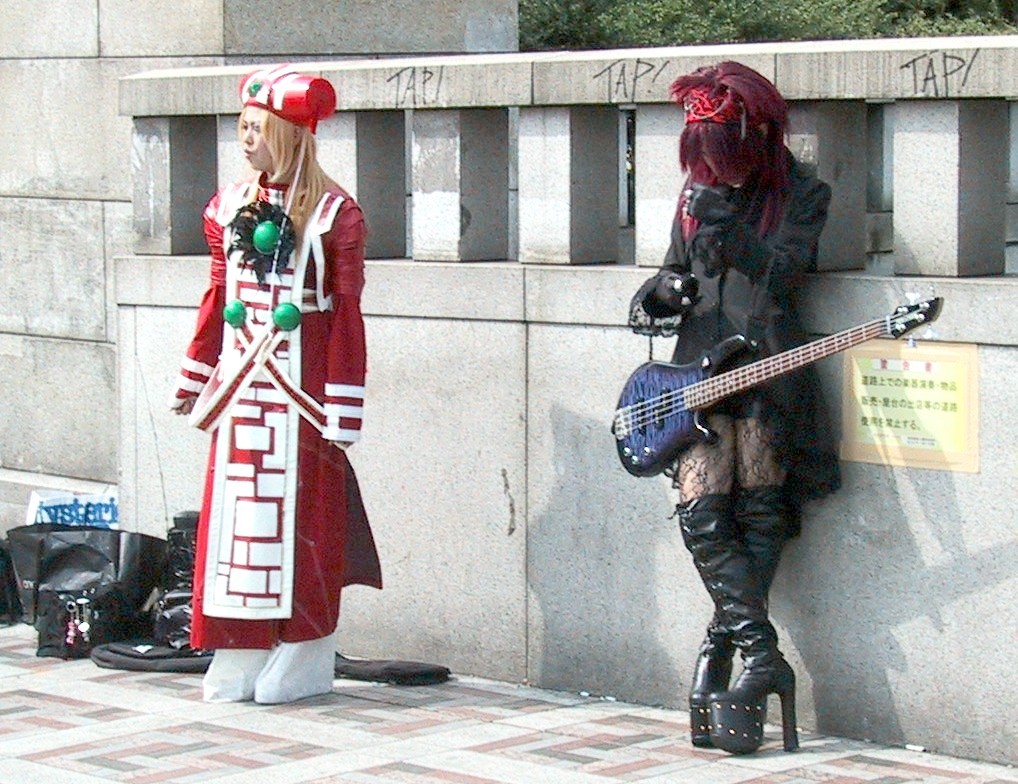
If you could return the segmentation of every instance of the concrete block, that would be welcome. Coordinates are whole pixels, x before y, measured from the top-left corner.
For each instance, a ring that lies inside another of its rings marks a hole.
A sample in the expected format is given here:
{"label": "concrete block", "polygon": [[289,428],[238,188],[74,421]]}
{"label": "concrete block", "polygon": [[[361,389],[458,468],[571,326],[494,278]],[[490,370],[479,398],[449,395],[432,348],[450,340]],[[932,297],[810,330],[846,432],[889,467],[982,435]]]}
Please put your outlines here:
{"label": "concrete block", "polygon": [[353,60],[330,63],[315,63],[322,75],[329,79],[338,91],[338,110],[426,109],[499,107],[531,104],[531,65],[529,55],[506,55],[423,57],[411,59]]}
{"label": "concrete block", "polygon": [[223,3],[219,0],[176,0],[173,4],[154,0],[98,0],[101,54],[105,57],[121,57],[193,55],[224,55]]}
{"label": "concrete block", "polygon": [[[508,263],[464,266],[456,263],[417,263],[408,260],[369,261],[366,266],[366,284],[361,308],[365,314],[383,316],[502,321],[522,322],[524,315],[524,270],[517,265]],[[119,306],[196,308],[208,284],[209,257],[183,257],[129,256],[116,259],[116,301]]]}
{"label": "concrete block", "polygon": [[894,186],[895,274],[958,275],[998,274],[1004,271],[1004,253],[1007,150],[995,142],[1007,133],[1007,109],[1003,101],[904,102],[895,107],[894,150],[895,171]]}
{"label": "concrete block", "polygon": [[256,67],[252,65],[226,66],[207,59],[188,68],[161,68],[157,70],[136,70],[122,77],[118,84],[118,104],[120,114],[133,117],[217,114],[238,113],[238,91],[241,80]]}
{"label": "concrete block", "polygon": [[[294,63],[302,72],[319,74],[330,80],[336,90],[338,111],[352,111],[518,106],[531,104],[531,63],[528,55],[505,54],[477,56],[468,55],[378,59],[353,59],[325,62]],[[238,107],[237,90],[241,79],[252,71],[252,65],[216,68],[170,69],[134,74],[121,80],[119,88],[121,114],[134,116],[162,116],[235,113]]]}
{"label": "concrete block", "polygon": [[454,111],[415,111],[412,120],[412,252],[415,259],[443,261],[458,260],[461,229],[461,199],[460,114]]}
{"label": "concrete block", "polygon": [[757,70],[769,79],[774,79],[774,45],[758,44],[657,48],[541,54],[534,56],[534,105],[666,103],[670,101],[669,88],[674,79],[697,68],[724,60],[737,60]]}
{"label": "concrete block", "polygon": [[489,264],[466,267],[457,263],[420,263],[409,261],[376,261],[367,263],[365,288],[362,300],[362,311],[367,315],[500,321],[522,321],[524,317],[524,270],[513,264]]}
{"label": "concrete block", "polygon": [[[802,721],[830,734],[869,738],[877,742],[934,746],[962,756],[986,759],[1013,759],[1013,734],[999,732],[999,716],[958,706],[989,704],[1007,677],[993,667],[981,678],[957,684],[957,657],[943,652],[965,650],[972,640],[972,618],[998,619],[980,631],[979,650],[995,660],[1010,660],[1016,620],[998,610],[1017,586],[1014,565],[1017,555],[1011,495],[998,491],[1013,482],[1015,427],[994,414],[1014,404],[1014,391],[1004,383],[981,387],[979,432],[982,472],[977,475],[843,462],[843,489],[820,504],[810,505],[802,536],[788,547],[772,591],[772,613],[781,620],[796,652],[796,671],[822,687],[801,692],[815,703],[799,707]],[[1011,377],[1018,369],[1014,348],[982,348],[979,357],[981,377]],[[970,714],[970,732],[956,733],[962,713]]]}
{"label": "concrete block", "polygon": [[569,264],[570,257],[570,110],[563,107],[539,108],[521,108],[519,115],[518,168],[518,206],[519,224],[518,257],[521,262],[543,264]]}
{"label": "concrete block", "polygon": [[140,118],[135,119],[132,141],[133,208],[136,252],[172,255],[201,253],[206,247],[202,225],[202,206],[216,187],[216,118],[212,116],[196,117]]}
{"label": "concrete block", "polygon": [[[650,269],[605,265],[585,267],[528,266],[525,270],[526,318],[527,322],[577,325],[622,326],[627,325],[630,299],[643,281],[654,272]],[[639,342],[646,349],[646,340],[640,337]]]}
{"label": "concrete block", "polygon": [[103,220],[105,287],[105,302],[106,338],[108,342],[116,343],[116,327],[117,321],[116,304],[116,289],[115,260],[130,253],[133,246],[133,210],[131,204],[119,202],[108,202],[103,204]]}
{"label": "concrete block", "polygon": [[618,184],[621,173],[618,142],[620,115],[616,107],[576,107],[571,110],[570,147],[570,176],[571,186],[570,209],[570,253],[572,262],[578,264],[614,261],[618,260],[619,240],[619,199]]}
{"label": "concrete block", "polygon": [[827,334],[845,329],[886,315],[899,305],[936,296],[944,297],[944,310],[939,320],[932,325],[935,339],[943,341],[1018,346],[1018,324],[1013,315],[1018,305],[1018,287],[1008,277],[969,278],[917,277],[895,279],[880,275],[827,273],[807,276],[799,302],[803,323],[808,333]]}
{"label": "concrete block", "polygon": [[635,263],[642,266],[657,267],[662,264],[670,243],[671,229],[684,179],[679,163],[678,142],[684,123],[682,111],[673,105],[649,105],[638,105],[636,112],[635,168],[636,180]]}
{"label": "concrete block", "polygon": [[0,28],[0,59],[27,58],[82,57],[99,57],[98,16],[96,0],[69,0],[59,3],[41,3],[36,0],[8,0],[4,5],[4,23]]}
{"label": "concrete block", "polygon": [[412,114],[412,249],[414,259],[446,261],[453,260],[504,260],[508,252],[508,119],[506,110],[418,111]]}
{"label": "concrete block", "polygon": [[0,467],[21,471],[79,477],[93,481],[116,482],[117,401],[114,346],[76,340],[50,340],[11,334],[0,334],[0,362],[6,370],[0,379],[0,399],[4,400],[4,415],[0,420]]}
{"label": "concrete block", "polygon": [[518,50],[518,20],[517,3],[506,0],[425,0],[409,5],[393,0],[349,0],[341,4],[318,0],[227,0],[223,3],[226,53],[233,55],[347,54],[473,52],[504,52]]}
{"label": "concrete block", "polygon": [[999,141],[1007,137],[1009,127],[1008,103],[1003,100],[964,101],[959,132],[961,146],[959,193],[959,249],[958,272],[962,275],[997,275],[1004,273],[1005,257],[1007,182],[1009,157],[1007,148]]}
{"label": "concrete block", "polygon": [[821,102],[799,102],[791,105],[789,115],[789,148],[799,160],[816,168],[817,176],[831,187],[832,193],[827,222],[821,235],[817,262],[819,270],[860,269],[865,265],[866,242],[867,126],[866,105],[860,101],[825,101]]}
{"label": "concrete block", "polygon": [[867,171],[866,197],[867,209],[872,212],[890,212],[893,208],[893,112],[895,104],[891,103],[871,104],[866,105],[866,149]]}
{"label": "concrete block", "polygon": [[834,41],[810,44],[808,51],[794,44],[784,44],[776,56],[779,89],[787,99],[835,99],[970,98],[1014,95],[1018,87],[1015,71],[1014,38],[1009,36]]}
{"label": "concrete block", "polygon": [[1009,161],[1008,168],[1009,175],[1008,180],[1007,200],[1009,205],[1018,202],[1018,102],[1008,101],[1008,157]]}
{"label": "concrete block", "polygon": [[369,365],[364,436],[349,454],[356,469],[380,554],[385,588],[380,592],[356,587],[344,592],[338,638],[341,649],[353,655],[411,658],[442,662],[458,673],[472,673],[517,682],[526,679],[526,622],[525,591],[527,520],[525,453],[525,327],[514,323],[368,317],[367,322]]}
{"label": "concrete block", "polygon": [[407,256],[407,206],[409,195],[406,160],[407,132],[404,112],[367,111],[356,113],[356,144],[358,165],[356,171],[356,191],[358,200],[365,214],[369,232],[366,249],[366,256],[373,259],[388,258],[402,258]]}
{"label": "concrete block", "polygon": [[122,409],[119,426],[120,504],[122,518],[131,521],[132,528],[151,535],[164,536],[174,514],[180,511],[200,508],[210,436],[188,425],[186,419],[169,410],[168,402],[174,389],[180,362],[194,329],[197,300],[194,308],[145,307],[121,306],[118,310],[118,345],[119,391]]}
{"label": "concrete block", "polygon": [[548,688],[604,694],[648,704],[682,705],[689,690],[689,668],[711,612],[710,603],[682,543],[677,524],[669,518],[676,504],[666,478],[636,479],[622,469],[609,428],[618,395],[629,373],[646,358],[646,342],[619,328],[543,325],[532,325],[528,345],[528,497],[529,501],[527,589],[530,645],[529,682]]}
{"label": "concrete block", "polygon": [[[216,132],[217,136],[216,152],[217,170],[217,187],[221,188],[227,185],[253,176],[253,172],[244,158],[238,135],[238,115],[232,113],[216,118],[217,124]],[[200,212],[206,202],[202,202],[197,208]],[[211,190],[206,197],[206,201],[214,194]]]}
{"label": "concrete block", "polygon": [[[0,192],[14,196],[131,201],[130,157],[132,120],[118,115],[117,84],[120,77],[153,66],[153,60],[113,59],[0,60],[0,85],[33,85],[33,94],[49,96],[48,100],[36,102],[32,112],[4,112],[0,118],[0,132],[8,141],[0,151]],[[197,60],[181,60],[180,64],[196,64]],[[175,61],[159,60],[159,64],[166,65]]]}
{"label": "concrete block", "polygon": [[508,112],[504,109],[477,109],[460,111],[460,147],[462,180],[461,185],[461,235],[459,248],[460,258],[467,260],[504,260],[509,258],[509,206],[508,189],[510,177]]}
{"label": "concrete block", "polygon": [[881,212],[879,213],[868,213],[866,217],[866,230],[867,234],[866,253],[889,253],[893,251],[893,212]]}
{"label": "concrete block", "polygon": [[618,184],[619,174],[618,133],[619,114],[616,107],[571,107],[520,109],[518,157],[519,209],[519,260],[526,263],[579,264],[614,260],[619,252]]}
{"label": "concrete block", "polygon": [[160,307],[196,308],[209,284],[210,256],[189,257],[131,256],[117,257],[114,261],[115,269],[115,301],[118,306],[131,305],[144,305]]}
{"label": "concrete block", "polygon": [[105,263],[103,206],[100,202],[5,198],[0,200],[0,234],[4,239],[4,274],[0,283],[0,332],[96,341],[107,340],[105,294],[107,283]]}
{"label": "concrete block", "polygon": [[336,114],[324,121],[319,123],[315,134],[318,160],[324,170],[359,202],[358,180],[357,115],[351,112]]}

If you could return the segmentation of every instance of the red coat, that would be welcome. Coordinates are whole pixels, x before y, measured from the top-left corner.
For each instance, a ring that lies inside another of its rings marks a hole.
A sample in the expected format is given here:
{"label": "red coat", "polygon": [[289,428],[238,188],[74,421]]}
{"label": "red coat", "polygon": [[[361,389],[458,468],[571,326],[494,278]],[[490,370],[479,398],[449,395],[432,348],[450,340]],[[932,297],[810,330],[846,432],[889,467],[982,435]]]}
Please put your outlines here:
{"label": "red coat", "polygon": [[[291,552],[282,557],[284,571],[292,570],[291,617],[259,620],[210,616],[203,613],[208,563],[215,568],[215,557],[208,561],[210,518],[214,519],[216,472],[227,470],[221,454],[217,457],[218,429],[213,436],[197,538],[191,643],[194,648],[270,648],[279,641],[294,642],[316,639],[331,634],[337,626],[341,586],[355,582],[381,587],[381,577],[376,554],[352,470],[344,452],[328,440],[356,441],[360,431],[366,356],[360,296],[363,285],[365,226],[360,206],[340,188],[328,197],[343,200],[322,238],[323,275],[310,259],[302,287],[331,297],[331,307],[304,313],[299,328],[300,386],[324,407],[326,419],[325,435],[303,418],[290,418],[297,426],[297,442],[281,472],[296,490],[295,496],[281,502],[295,507],[289,511],[295,524]],[[229,193],[237,194],[237,186],[215,194],[204,212],[204,229],[212,257],[209,287],[201,302],[194,338],[186,351],[176,397],[196,396],[209,380],[224,348],[224,307],[228,300],[245,295],[228,272],[224,243],[224,226],[233,211]],[[258,199],[279,203],[283,189],[260,187]],[[234,254],[229,263],[243,265]]]}

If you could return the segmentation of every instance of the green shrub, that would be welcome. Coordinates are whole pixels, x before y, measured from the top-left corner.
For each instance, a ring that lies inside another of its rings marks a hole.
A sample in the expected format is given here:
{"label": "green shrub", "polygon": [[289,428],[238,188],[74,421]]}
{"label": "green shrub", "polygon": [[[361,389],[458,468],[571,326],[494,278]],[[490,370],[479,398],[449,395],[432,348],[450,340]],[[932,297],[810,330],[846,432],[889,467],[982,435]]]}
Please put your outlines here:
{"label": "green shrub", "polygon": [[816,40],[941,35],[975,35],[1016,33],[1018,29],[1006,19],[1015,17],[1017,0],[970,0],[966,2],[941,2],[937,0],[794,0],[748,3],[743,0],[520,0],[521,50],[578,49],[793,40]]}

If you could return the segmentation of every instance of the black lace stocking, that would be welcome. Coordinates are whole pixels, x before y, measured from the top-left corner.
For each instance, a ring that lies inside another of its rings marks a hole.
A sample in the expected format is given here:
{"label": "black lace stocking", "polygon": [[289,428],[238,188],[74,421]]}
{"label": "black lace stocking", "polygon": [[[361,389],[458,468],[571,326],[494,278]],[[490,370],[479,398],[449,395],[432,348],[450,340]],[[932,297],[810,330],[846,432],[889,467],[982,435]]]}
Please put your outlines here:
{"label": "black lace stocking", "polygon": [[736,453],[738,457],[736,464],[736,478],[739,486],[744,488],[767,487],[778,487],[784,484],[786,473],[778,461],[773,443],[773,435],[758,418],[735,420]]}
{"label": "black lace stocking", "polygon": [[735,432],[732,417],[720,415],[709,415],[706,423],[718,434],[718,438],[714,443],[698,442],[683,453],[678,459],[672,485],[679,490],[681,503],[686,503],[696,498],[714,494],[729,494],[732,489],[735,460]]}
{"label": "black lace stocking", "polygon": [[720,436],[715,443],[697,443],[682,454],[677,462],[672,484],[679,492],[681,504],[710,494],[731,494],[735,481],[741,487],[781,486],[785,479],[785,472],[777,460],[770,431],[757,419],[736,419],[723,415],[711,415],[707,419],[709,425]]}

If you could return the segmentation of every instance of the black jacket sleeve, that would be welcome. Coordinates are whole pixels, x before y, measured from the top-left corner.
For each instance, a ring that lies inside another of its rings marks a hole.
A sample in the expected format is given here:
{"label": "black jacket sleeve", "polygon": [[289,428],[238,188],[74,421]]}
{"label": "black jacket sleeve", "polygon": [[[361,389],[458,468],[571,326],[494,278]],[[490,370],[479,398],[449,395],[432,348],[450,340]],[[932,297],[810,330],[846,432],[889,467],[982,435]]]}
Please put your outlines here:
{"label": "black jacket sleeve", "polygon": [[642,284],[631,300],[629,314],[629,326],[638,334],[653,336],[670,337],[676,334],[681,324],[683,314],[688,307],[683,301],[677,285],[689,271],[681,235],[681,221],[677,213],[671,231],[671,241],[662,267]]}

